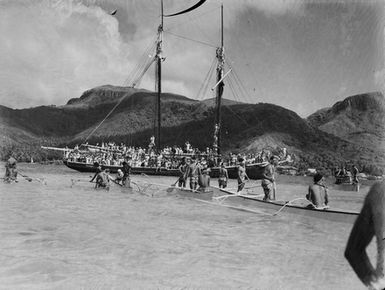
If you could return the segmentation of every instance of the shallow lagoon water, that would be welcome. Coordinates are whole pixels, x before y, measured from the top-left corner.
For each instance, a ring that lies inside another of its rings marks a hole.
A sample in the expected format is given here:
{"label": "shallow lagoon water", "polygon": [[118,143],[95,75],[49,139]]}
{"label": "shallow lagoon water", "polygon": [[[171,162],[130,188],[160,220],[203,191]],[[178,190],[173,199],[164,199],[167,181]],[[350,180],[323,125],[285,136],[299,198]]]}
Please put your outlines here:
{"label": "shallow lagoon water", "polygon": [[[21,164],[19,168],[29,177],[44,177],[47,185],[34,181],[30,183],[20,176],[17,184],[0,184],[0,289],[217,289],[365,289],[351,269],[343,255],[351,225],[286,214],[283,210],[277,217],[265,212],[245,212],[205,203],[167,192],[164,186],[149,186],[141,193],[124,189],[112,184],[110,191],[94,190],[89,180],[90,173],[79,173],[58,165]],[[305,195],[306,185],[311,179],[303,177],[278,177],[278,197],[287,200]],[[359,193],[338,191],[331,188],[331,206],[359,211],[368,187],[363,187]],[[143,189],[146,182],[170,185],[176,178],[133,176],[133,180]],[[375,243],[373,240],[369,250],[370,257],[375,257]],[[262,188],[255,187],[256,193],[262,193]],[[71,179],[79,180],[72,185]],[[236,186],[233,180],[229,187]]]}

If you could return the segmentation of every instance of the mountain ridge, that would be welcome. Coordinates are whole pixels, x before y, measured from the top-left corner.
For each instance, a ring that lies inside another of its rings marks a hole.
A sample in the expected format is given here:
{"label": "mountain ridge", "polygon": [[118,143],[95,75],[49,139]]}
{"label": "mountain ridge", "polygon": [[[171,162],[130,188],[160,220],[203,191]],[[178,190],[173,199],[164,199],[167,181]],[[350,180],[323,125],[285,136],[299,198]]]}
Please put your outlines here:
{"label": "mountain ridge", "polygon": [[[379,146],[374,146],[368,142],[360,142],[360,136],[350,142],[351,135],[363,136],[359,130],[381,137],[379,122],[374,120],[379,127],[370,127],[370,122],[374,117],[383,120],[385,111],[381,107],[383,96],[379,93],[370,93],[349,97],[329,108],[324,108],[304,119],[294,112],[279,106],[265,103],[249,104],[223,99],[222,148],[224,152],[254,152],[266,147],[284,146],[300,157],[297,162],[326,167],[333,163],[339,163],[355,161],[370,162],[383,166],[385,162],[385,155]],[[153,128],[157,93],[149,91],[106,85],[87,90],[78,98],[70,99],[67,104],[59,107],[51,106],[41,106],[29,109],[15,110],[0,105],[0,120],[6,129],[2,134],[3,140],[12,140],[12,130],[18,130],[19,135],[24,133],[21,144],[27,144],[29,139],[34,144],[46,145],[47,140],[52,145],[74,145],[83,142],[119,101],[122,101],[117,108],[92,136],[89,140],[90,143],[111,140],[137,146],[147,146],[149,138],[154,133]],[[202,149],[211,146],[214,127],[214,100],[193,100],[181,95],[162,93],[162,145],[182,145],[187,139],[192,144]],[[358,111],[361,115],[359,119],[352,118]],[[347,129],[341,130],[342,122]],[[356,125],[357,120],[364,123]],[[19,144],[16,139],[13,144]],[[354,131],[355,126],[360,129]],[[329,127],[340,130],[331,130]],[[317,157],[322,156],[321,160]]]}

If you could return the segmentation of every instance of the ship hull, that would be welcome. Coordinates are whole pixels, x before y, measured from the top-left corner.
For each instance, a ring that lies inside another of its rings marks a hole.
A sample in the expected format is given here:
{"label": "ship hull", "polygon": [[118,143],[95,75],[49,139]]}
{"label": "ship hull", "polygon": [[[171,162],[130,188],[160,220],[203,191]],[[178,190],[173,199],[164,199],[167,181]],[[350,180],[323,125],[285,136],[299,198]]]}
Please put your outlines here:
{"label": "ship hull", "polygon": [[[149,167],[132,167],[131,172],[133,174],[160,175],[158,176],[179,176],[179,169],[172,169]],[[96,172],[96,168],[91,163],[68,161],[70,160],[64,160],[63,163],[69,168],[81,172]],[[246,166],[246,171],[250,179],[261,179],[264,167],[257,164],[254,164]],[[237,166],[230,166],[226,167],[230,179],[236,179],[238,176],[237,170]],[[117,173],[118,169],[122,169],[122,166],[116,165],[101,165],[102,169],[108,169],[112,173]],[[211,171],[210,176],[214,178],[219,178],[219,167],[213,167]]]}

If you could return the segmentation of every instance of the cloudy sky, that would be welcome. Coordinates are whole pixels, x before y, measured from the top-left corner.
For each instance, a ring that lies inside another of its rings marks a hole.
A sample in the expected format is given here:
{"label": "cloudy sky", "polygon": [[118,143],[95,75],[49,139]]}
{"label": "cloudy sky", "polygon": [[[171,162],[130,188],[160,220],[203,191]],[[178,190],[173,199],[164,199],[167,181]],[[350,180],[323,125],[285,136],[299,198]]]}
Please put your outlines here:
{"label": "cloudy sky", "polygon": [[[262,102],[274,103],[292,110],[304,117],[321,108],[329,106],[351,95],[374,91],[383,91],[385,87],[384,50],[384,20],[385,0],[207,0],[200,8],[180,16],[165,18],[163,78],[163,91],[182,94],[192,98],[213,97],[209,89],[204,96],[198,94],[215,57],[215,47],[219,44],[220,4],[224,3],[224,34],[227,63],[233,68],[225,89],[225,98],[255,103]],[[105,84],[120,85],[129,83],[129,77],[148,47],[153,43],[160,20],[160,0],[0,0],[0,104],[14,108],[24,108],[41,105],[61,105],[90,88]],[[197,0],[164,0],[164,13],[168,14],[182,10],[198,2]],[[154,70],[150,69],[141,82],[141,87],[154,90]],[[242,84],[243,93],[230,93],[237,90],[237,84]],[[115,9],[119,9],[114,17],[108,13]]]}

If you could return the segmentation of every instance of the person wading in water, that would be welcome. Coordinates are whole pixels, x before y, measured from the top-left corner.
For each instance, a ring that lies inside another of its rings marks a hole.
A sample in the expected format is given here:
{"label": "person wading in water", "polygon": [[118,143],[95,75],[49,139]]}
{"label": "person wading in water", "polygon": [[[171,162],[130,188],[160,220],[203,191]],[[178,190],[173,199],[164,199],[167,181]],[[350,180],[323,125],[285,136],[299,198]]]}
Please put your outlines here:
{"label": "person wading in water", "polygon": [[182,161],[179,167],[179,175],[178,186],[181,187],[185,188],[186,186],[186,178],[187,178],[186,174],[188,166],[186,162],[186,157],[183,157]]}
{"label": "person wading in water", "polygon": [[225,188],[227,187],[227,183],[229,178],[228,176],[228,172],[224,165],[223,161],[220,166],[219,173],[218,184],[219,188]]}
{"label": "person wading in water", "polygon": [[191,159],[191,164],[188,166],[186,175],[189,177],[190,189],[195,191],[196,189],[197,191],[198,183],[198,177],[201,173],[200,172],[200,166],[197,161],[195,156],[194,155]]}
{"label": "person wading in water", "polygon": [[278,163],[278,157],[276,156],[271,156],[270,159],[270,163],[268,163],[265,167],[262,175],[263,179],[262,180],[261,185],[264,191],[264,195],[265,195],[263,199],[265,201],[271,200],[275,200],[276,189],[275,178],[275,167]]}
{"label": "person wading in water", "polygon": [[246,169],[245,160],[242,158],[239,159],[240,164],[238,165],[238,169],[237,171],[238,175],[237,182],[238,180],[238,185],[237,192],[241,192],[243,189],[245,185],[246,179],[249,180],[249,178],[246,172]]}
{"label": "person wading in water", "polygon": [[102,168],[99,164],[98,162],[94,162],[93,166],[95,167],[95,171],[96,171],[94,175],[90,181],[91,183],[94,182],[95,179],[100,172],[102,172]]}
{"label": "person wading in water", "polygon": [[5,165],[6,170],[4,178],[4,182],[10,183],[13,182],[17,182],[17,163],[16,159],[11,156],[10,156]]}
{"label": "person wading in water", "polygon": [[[131,168],[132,168],[130,164],[125,160],[124,160],[122,164],[123,166],[123,170],[122,168],[123,173],[122,184],[125,188],[126,187],[130,188],[130,178]],[[131,159],[130,155],[127,159]]]}

